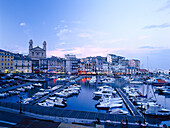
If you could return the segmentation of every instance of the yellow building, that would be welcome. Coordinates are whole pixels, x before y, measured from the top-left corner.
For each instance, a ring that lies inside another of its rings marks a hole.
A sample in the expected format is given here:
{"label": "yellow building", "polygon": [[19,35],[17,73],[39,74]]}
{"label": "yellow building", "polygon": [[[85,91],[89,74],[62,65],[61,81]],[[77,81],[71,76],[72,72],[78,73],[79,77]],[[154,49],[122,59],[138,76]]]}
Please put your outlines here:
{"label": "yellow building", "polygon": [[13,53],[0,49],[0,72],[4,72],[7,73],[13,71],[13,61],[14,57]]}

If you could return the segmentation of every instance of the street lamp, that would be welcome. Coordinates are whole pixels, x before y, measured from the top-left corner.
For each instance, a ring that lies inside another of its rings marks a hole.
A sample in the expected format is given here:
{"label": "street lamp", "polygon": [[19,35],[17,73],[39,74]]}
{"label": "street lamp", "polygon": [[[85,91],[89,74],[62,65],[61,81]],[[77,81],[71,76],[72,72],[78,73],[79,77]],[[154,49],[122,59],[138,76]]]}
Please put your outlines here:
{"label": "street lamp", "polygon": [[20,100],[19,101],[19,108],[20,110],[19,114],[22,114],[22,100],[24,96],[24,94],[20,95],[21,94],[18,95]]}

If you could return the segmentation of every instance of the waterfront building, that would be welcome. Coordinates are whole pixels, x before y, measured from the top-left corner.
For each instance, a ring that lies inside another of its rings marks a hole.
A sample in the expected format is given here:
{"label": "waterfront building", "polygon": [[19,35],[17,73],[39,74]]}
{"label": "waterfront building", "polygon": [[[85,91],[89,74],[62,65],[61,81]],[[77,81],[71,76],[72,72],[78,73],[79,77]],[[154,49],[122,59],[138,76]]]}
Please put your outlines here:
{"label": "waterfront building", "polygon": [[113,65],[120,65],[118,64],[123,65],[125,66],[125,57],[114,55],[116,54],[108,54],[107,57],[107,62],[108,62]]}
{"label": "waterfront building", "polygon": [[111,71],[110,65],[111,64],[107,62],[103,62],[103,72],[106,72],[107,73]]}
{"label": "waterfront building", "polygon": [[49,71],[48,70],[48,59],[46,58],[40,58],[39,63],[39,67],[40,71],[45,72]]}
{"label": "waterfront building", "polygon": [[96,72],[99,73],[103,72],[103,58],[100,56],[98,56],[95,58],[96,62]]}
{"label": "waterfront building", "polygon": [[[43,48],[41,48],[38,46],[33,48],[33,42],[31,39],[29,42],[29,52],[28,56],[32,59],[32,66],[33,70],[32,71],[39,69],[38,70],[44,69],[43,70],[48,68],[44,67],[47,65],[43,63],[47,61],[43,59],[46,59],[46,45],[47,45],[45,40],[43,43]],[[40,58],[41,60],[41,66],[40,63]]]}
{"label": "waterfront building", "polygon": [[61,58],[53,56],[50,58],[48,58],[48,71],[53,72],[65,72],[65,64],[66,62],[64,58]]}
{"label": "waterfront building", "polygon": [[0,49],[0,72],[7,72],[5,73],[13,71],[13,62],[14,56],[12,52],[11,54],[11,52]]}
{"label": "waterfront building", "polygon": [[32,71],[32,61],[30,57],[22,55],[23,54],[14,54],[13,67],[14,72],[29,73],[33,72]]}
{"label": "waterfront building", "polygon": [[68,73],[77,74],[78,72],[78,61],[75,55],[73,55],[67,54],[66,56],[65,54],[66,64],[66,72]]}
{"label": "waterfront building", "polygon": [[126,71],[124,71],[128,74],[135,74],[139,71],[140,67],[140,60],[134,59],[130,59],[132,60],[128,60],[128,65],[126,67]]}

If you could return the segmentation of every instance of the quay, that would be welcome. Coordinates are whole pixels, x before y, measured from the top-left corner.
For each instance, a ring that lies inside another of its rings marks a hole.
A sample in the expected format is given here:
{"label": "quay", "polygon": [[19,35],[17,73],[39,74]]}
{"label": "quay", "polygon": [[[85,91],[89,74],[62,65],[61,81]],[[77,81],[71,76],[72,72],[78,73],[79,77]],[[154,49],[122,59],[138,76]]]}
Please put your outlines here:
{"label": "quay", "polygon": [[116,90],[121,98],[122,98],[125,104],[129,110],[132,115],[135,116],[142,117],[142,115],[135,107],[132,103],[123,92],[120,88],[116,88]]}
{"label": "quay", "polygon": [[28,83],[26,83],[15,86],[10,87],[6,88],[4,88],[0,89],[0,93],[8,91],[13,90],[17,88],[24,87],[22,86],[27,86],[33,83],[30,82]]}
{"label": "quay", "polygon": [[[115,122],[121,122],[123,118],[124,120],[127,119],[129,123],[135,123],[139,121],[140,119],[143,123],[144,121],[143,117],[139,116],[120,115],[116,114],[101,113],[97,112],[82,111],[78,110],[71,110],[62,108],[52,107],[46,107],[35,105],[26,104],[22,104],[22,109],[23,113],[27,113],[40,115],[41,117],[45,116],[49,116],[47,117],[50,118],[54,117],[55,119],[58,118],[60,120],[70,120],[75,121],[79,120],[83,121],[85,120],[92,121],[96,121],[97,118],[99,118],[101,122],[106,122],[108,120]],[[14,110],[19,110],[20,108],[19,104],[15,103],[0,102],[0,105],[1,107],[10,108]]]}

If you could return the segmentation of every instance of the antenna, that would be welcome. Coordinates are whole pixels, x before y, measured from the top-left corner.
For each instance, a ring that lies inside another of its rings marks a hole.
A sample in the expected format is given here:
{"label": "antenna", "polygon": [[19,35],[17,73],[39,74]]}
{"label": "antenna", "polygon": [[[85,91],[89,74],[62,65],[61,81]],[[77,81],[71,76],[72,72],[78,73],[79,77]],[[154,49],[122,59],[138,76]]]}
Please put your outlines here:
{"label": "antenna", "polygon": [[149,73],[149,63],[148,65],[149,61],[148,63],[149,60],[147,55],[147,68]]}

